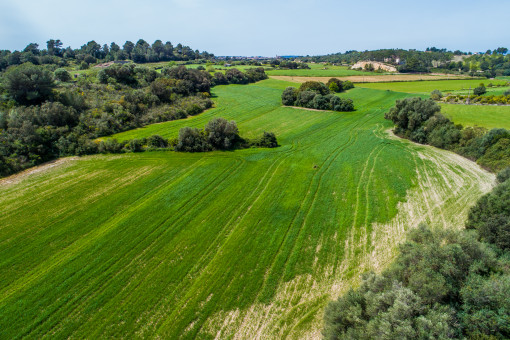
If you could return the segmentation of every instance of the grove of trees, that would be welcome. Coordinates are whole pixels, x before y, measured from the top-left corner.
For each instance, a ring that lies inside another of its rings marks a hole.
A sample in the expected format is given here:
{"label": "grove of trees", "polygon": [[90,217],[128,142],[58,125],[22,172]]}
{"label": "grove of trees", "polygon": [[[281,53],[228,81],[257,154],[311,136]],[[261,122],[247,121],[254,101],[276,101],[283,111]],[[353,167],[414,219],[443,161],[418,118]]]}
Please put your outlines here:
{"label": "grove of trees", "polygon": [[330,93],[332,88],[338,92],[340,92],[353,85],[352,83],[342,82],[337,79],[335,80],[330,80],[329,87],[325,83],[314,81],[308,81],[303,83],[298,89],[293,87],[287,87],[282,94],[282,104],[288,106],[298,106],[312,109],[341,111],[345,112],[350,111],[354,111],[354,106],[351,99],[344,99]]}

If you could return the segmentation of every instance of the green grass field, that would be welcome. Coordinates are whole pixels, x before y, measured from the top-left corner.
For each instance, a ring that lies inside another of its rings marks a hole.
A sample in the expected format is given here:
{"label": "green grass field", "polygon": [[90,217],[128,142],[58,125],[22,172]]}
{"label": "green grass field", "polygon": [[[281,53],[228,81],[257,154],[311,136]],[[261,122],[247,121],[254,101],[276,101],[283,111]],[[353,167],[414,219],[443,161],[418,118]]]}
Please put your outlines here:
{"label": "green grass field", "polygon": [[[384,83],[361,83],[356,85],[359,87],[383,90],[389,90],[399,92],[422,94],[430,94],[433,90],[438,89],[445,95],[448,93],[454,93],[459,94],[466,93],[470,86],[473,89],[483,83],[487,86],[489,82],[496,84],[504,84],[507,82],[502,80],[472,79],[468,79],[464,80],[449,80],[427,81],[400,82]],[[504,88],[486,88],[490,91],[503,91],[509,87]]]}
{"label": "green grass field", "polygon": [[146,136],[157,133],[165,137],[176,136],[180,126],[203,126],[211,117],[220,116],[237,121],[242,136],[256,136],[265,130],[275,132],[281,146],[274,149],[258,149],[190,154],[167,151],[93,156],[65,160],[0,181],[0,273],[0,338],[169,338],[304,338],[320,335],[322,312],[327,302],[357,283],[361,272],[371,269],[379,271],[394,257],[396,244],[404,239],[406,230],[424,221],[437,228],[460,228],[470,205],[491,188],[494,177],[465,159],[448,152],[414,144],[386,135],[391,124],[383,118],[384,112],[408,94],[358,88],[343,95],[354,99],[357,111],[351,113],[321,112],[281,107],[280,94],[289,83],[269,79],[255,84],[214,87],[216,107],[191,119],[157,124],[115,136],[120,139]]}
{"label": "green grass field", "polygon": [[305,69],[289,70],[281,69],[283,70],[269,70],[265,72],[270,76],[294,76],[317,77],[334,77],[371,75],[382,75],[385,73],[379,73],[362,71],[352,70],[345,66],[336,66],[320,64],[315,64],[309,63],[310,70]]}
{"label": "green grass field", "polygon": [[441,104],[441,112],[447,117],[457,124],[461,124],[464,126],[476,126],[485,127],[489,129],[496,128],[503,128],[510,129],[510,106],[476,105],[446,104]]}

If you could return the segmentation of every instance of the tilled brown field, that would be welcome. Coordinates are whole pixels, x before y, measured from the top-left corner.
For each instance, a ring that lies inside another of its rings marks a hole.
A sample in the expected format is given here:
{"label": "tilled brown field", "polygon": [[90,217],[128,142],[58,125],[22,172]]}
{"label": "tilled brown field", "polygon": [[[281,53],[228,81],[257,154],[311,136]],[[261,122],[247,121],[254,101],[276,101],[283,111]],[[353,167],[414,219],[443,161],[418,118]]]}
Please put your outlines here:
{"label": "tilled brown field", "polygon": [[291,76],[270,76],[270,78],[287,81],[302,83],[308,81],[318,81],[326,83],[330,78],[336,78],[344,81],[348,80],[354,83],[363,83],[386,82],[398,82],[426,80],[441,80],[464,79],[473,79],[468,77],[451,75],[437,74],[428,74],[424,75],[418,74],[395,74],[393,75],[385,75],[363,76],[330,77],[313,77]]}

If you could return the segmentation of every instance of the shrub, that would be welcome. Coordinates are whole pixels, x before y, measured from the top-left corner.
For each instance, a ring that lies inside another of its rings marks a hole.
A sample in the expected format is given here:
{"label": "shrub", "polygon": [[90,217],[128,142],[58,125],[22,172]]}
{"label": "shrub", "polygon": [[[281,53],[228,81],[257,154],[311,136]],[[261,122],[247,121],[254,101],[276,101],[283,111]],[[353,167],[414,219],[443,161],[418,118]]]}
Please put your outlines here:
{"label": "shrub", "polygon": [[344,81],[342,85],[343,85],[343,90],[346,91],[355,87],[353,83],[351,81],[347,80],[345,81]]}
{"label": "shrub", "polygon": [[297,99],[297,95],[298,91],[296,88],[292,87],[288,87],[283,91],[282,96],[282,104],[288,106],[294,106]]}
{"label": "shrub", "polygon": [[54,75],[57,80],[64,82],[71,80],[71,76],[67,70],[63,68],[59,68],[55,70]]}
{"label": "shrub", "polygon": [[124,147],[124,144],[120,143],[115,139],[108,139],[100,142],[98,146],[98,152],[101,153],[121,153]]}
{"label": "shrub", "polygon": [[168,141],[159,135],[153,135],[147,138],[147,146],[150,148],[166,148],[168,145]]}
{"label": "shrub", "polygon": [[226,78],[228,79],[229,83],[234,84],[247,84],[249,81],[248,77],[242,72],[237,69],[233,68],[234,69],[228,69],[225,73]]}
{"label": "shrub", "polygon": [[175,147],[175,151],[192,152],[200,152],[207,151],[211,150],[211,145],[207,142],[205,134],[197,128],[184,127],[179,130],[179,135],[177,143]]}
{"label": "shrub", "polygon": [[440,91],[436,89],[431,92],[431,94],[430,98],[433,100],[437,101],[441,100],[443,96],[441,92],[442,91]]}
{"label": "shrub", "polygon": [[341,99],[340,97],[340,104],[334,106],[333,109],[334,111],[347,112],[354,111],[354,105],[352,100],[348,98],[344,99]]}
{"label": "shrub", "polygon": [[413,131],[417,130],[431,117],[440,111],[440,106],[431,99],[423,100],[417,96],[412,98],[407,98],[403,100],[397,100],[395,107],[391,108],[390,111],[385,114],[385,118],[393,121],[396,126],[395,132],[405,137],[409,137]]}
{"label": "shrub", "polygon": [[228,84],[229,81],[225,75],[221,72],[215,72],[212,80],[214,85],[224,85]]}
{"label": "shrub", "polygon": [[487,148],[483,156],[479,158],[477,162],[481,165],[493,171],[497,171],[501,170],[510,165],[510,138],[501,138],[494,144]]}
{"label": "shrub", "polygon": [[480,96],[486,93],[487,91],[484,85],[482,84],[480,84],[480,86],[475,88],[473,91],[474,95],[479,96]]}
{"label": "shrub", "polygon": [[249,141],[248,146],[262,147],[269,148],[273,148],[278,147],[278,144],[277,139],[274,133],[264,131],[262,137],[254,140]]}
{"label": "shrub", "polygon": [[327,306],[324,317],[323,335],[325,339],[431,339],[468,338],[488,339],[507,338],[509,334],[506,320],[510,317],[510,310],[505,292],[510,288],[510,278],[507,267],[509,263],[507,258],[496,259],[494,252],[485,245],[476,240],[476,234],[465,231],[432,231],[427,227],[422,225],[409,232],[408,240],[399,247],[400,252],[393,264],[380,275],[370,273],[363,275],[362,283],[358,289],[350,291]]}

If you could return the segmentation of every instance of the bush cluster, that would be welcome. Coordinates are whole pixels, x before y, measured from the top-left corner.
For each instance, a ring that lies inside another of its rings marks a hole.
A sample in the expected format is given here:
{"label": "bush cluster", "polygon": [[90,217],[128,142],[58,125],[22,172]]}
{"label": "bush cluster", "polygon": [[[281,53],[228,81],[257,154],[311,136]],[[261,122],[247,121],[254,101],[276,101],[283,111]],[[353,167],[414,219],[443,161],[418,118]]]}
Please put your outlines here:
{"label": "bush cluster", "polygon": [[233,120],[229,122],[223,118],[214,118],[208,122],[203,130],[196,128],[185,127],[180,129],[179,134],[175,148],[176,151],[189,152],[202,152],[214,150],[229,150],[253,147],[262,147],[273,148],[279,146],[274,133],[264,132],[262,138],[251,140],[242,138],[239,134],[237,126]]}
{"label": "bush cluster", "polygon": [[336,89],[345,84],[345,82],[339,85],[334,81],[330,83],[330,87],[320,82],[310,81],[304,83],[297,89],[293,87],[287,87],[282,94],[282,104],[288,106],[298,106],[312,109],[341,111],[343,112],[354,111],[354,106],[351,99],[343,99],[330,93],[330,88],[332,87]]}
{"label": "bush cluster", "polygon": [[439,148],[450,150],[477,162],[489,170],[496,172],[510,165],[510,131],[505,129],[493,129],[489,131],[479,127],[472,127],[464,128],[460,125],[456,125],[440,113],[441,107],[431,99],[423,100],[419,98],[408,98],[403,100],[397,100],[396,105],[386,113],[385,118],[393,121],[395,125],[395,133],[400,136],[422,144],[429,144]]}

